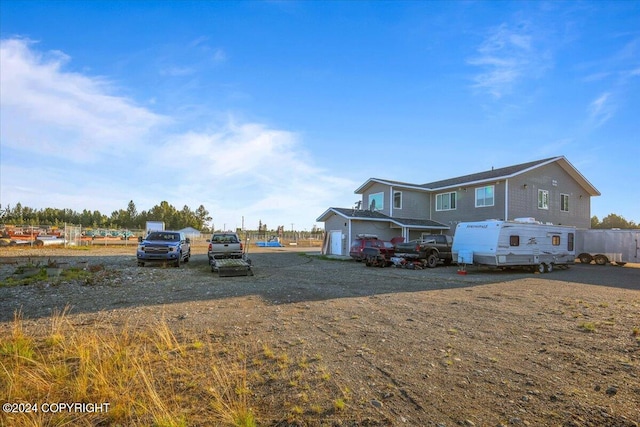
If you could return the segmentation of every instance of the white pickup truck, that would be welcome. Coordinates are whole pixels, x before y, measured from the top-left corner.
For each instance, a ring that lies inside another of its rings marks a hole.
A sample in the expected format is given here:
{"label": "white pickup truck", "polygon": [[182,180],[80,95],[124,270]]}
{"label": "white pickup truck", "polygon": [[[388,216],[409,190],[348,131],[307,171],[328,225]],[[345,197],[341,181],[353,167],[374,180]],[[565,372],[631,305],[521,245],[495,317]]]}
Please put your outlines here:
{"label": "white pickup truck", "polygon": [[208,257],[212,272],[217,272],[219,276],[240,276],[253,275],[251,268],[251,261],[248,259],[244,250],[244,246],[237,233],[231,232],[215,232],[208,241]]}
{"label": "white pickup truck", "polygon": [[209,242],[208,249],[208,256],[209,262],[215,258],[242,258],[244,247],[237,233],[229,232],[217,232],[212,235],[211,239],[206,240]]}

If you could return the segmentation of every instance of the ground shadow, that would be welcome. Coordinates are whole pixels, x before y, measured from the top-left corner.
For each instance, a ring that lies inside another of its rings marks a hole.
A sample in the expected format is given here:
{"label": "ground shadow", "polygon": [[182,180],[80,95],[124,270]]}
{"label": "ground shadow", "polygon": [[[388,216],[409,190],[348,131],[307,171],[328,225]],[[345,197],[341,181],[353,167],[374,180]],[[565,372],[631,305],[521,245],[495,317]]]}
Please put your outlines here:
{"label": "ground shadow", "polygon": [[[90,265],[102,265],[100,280],[84,283],[49,280],[24,286],[0,287],[0,321],[11,321],[16,311],[20,311],[24,318],[46,317],[69,306],[72,313],[98,312],[124,308],[217,300],[255,295],[270,304],[285,304],[398,293],[431,291],[462,288],[529,278],[542,278],[560,281],[640,290],[640,269],[583,265],[577,264],[566,270],[558,270],[545,274],[536,274],[520,269],[502,271],[483,268],[469,267],[466,275],[460,275],[458,266],[443,266],[433,269],[417,270],[369,267],[351,260],[333,260],[303,253],[277,252],[251,254],[254,276],[222,278],[211,272],[206,255],[194,255],[189,262],[178,268],[159,265],[137,267],[134,257],[123,255],[101,256],[89,261]],[[77,257],[53,257],[71,265],[86,259]]]}

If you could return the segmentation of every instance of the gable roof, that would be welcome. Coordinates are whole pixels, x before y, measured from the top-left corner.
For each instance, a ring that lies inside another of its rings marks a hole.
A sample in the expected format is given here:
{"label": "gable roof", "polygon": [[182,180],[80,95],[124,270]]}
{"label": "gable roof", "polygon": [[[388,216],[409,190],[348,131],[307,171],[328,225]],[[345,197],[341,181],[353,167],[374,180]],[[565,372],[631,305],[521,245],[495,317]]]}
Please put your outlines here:
{"label": "gable roof", "polygon": [[342,217],[346,219],[372,221],[391,222],[401,227],[410,226],[416,229],[436,229],[447,230],[451,228],[444,224],[435,221],[423,219],[395,218],[390,217],[377,211],[361,210],[350,208],[339,208],[333,207],[328,209],[320,216],[315,220],[319,222],[325,222],[331,214],[334,214]]}
{"label": "gable roof", "polygon": [[558,156],[520,164],[462,176],[423,184],[411,184],[398,181],[384,180],[376,178],[371,178],[355,191],[356,194],[360,194],[373,183],[378,183],[385,184],[396,187],[400,187],[423,191],[431,191],[440,190],[463,185],[472,185],[490,181],[507,179],[552,163],[556,163],[587,191],[590,196],[598,196],[601,194],[569,161],[563,156]]}

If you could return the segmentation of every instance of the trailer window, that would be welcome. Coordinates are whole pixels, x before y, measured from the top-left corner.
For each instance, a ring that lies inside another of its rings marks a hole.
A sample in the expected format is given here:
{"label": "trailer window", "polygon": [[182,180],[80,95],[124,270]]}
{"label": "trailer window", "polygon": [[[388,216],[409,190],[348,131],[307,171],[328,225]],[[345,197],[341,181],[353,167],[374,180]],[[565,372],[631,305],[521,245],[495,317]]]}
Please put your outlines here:
{"label": "trailer window", "polygon": [[517,235],[511,235],[510,238],[510,246],[519,246],[519,236]]}
{"label": "trailer window", "polygon": [[559,246],[560,244],[560,236],[556,235],[553,235],[552,238],[552,245],[555,246]]}
{"label": "trailer window", "polygon": [[569,251],[573,251],[574,249],[574,233],[568,233],[568,249]]}

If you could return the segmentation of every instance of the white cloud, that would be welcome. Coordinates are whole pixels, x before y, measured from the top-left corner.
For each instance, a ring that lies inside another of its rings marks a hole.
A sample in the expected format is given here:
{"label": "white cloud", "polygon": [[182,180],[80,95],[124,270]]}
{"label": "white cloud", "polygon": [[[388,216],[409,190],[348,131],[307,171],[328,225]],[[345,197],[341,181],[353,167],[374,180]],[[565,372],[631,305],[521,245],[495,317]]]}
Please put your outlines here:
{"label": "white cloud", "polygon": [[549,61],[548,54],[537,49],[534,45],[534,36],[525,25],[512,30],[506,23],[492,29],[477,50],[477,55],[467,61],[471,65],[479,67],[483,70],[474,77],[474,88],[489,93],[495,98],[500,98],[511,93],[515,85],[526,79],[538,77],[543,71],[549,67]]}
{"label": "white cloud", "polygon": [[105,79],[65,71],[64,67],[71,60],[67,55],[54,51],[42,54],[32,49],[35,43],[24,39],[8,39],[0,41],[0,93],[0,105],[2,112],[0,134],[3,145],[22,150],[73,160],[79,162],[96,161],[104,152],[116,156],[130,152],[147,138],[151,130],[163,122],[164,118],[136,105],[131,101],[111,93],[111,87]]}
{"label": "white cloud", "polygon": [[[139,211],[146,210],[165,200],[179,209],[186,205],[193,209],[203,204],[218,225],[239,226],[244,216],[248,227],[256,227],[259,219],[270,226],[294,223],[301,228],[311,227],[317,217],[330,206],[351,206],[356,183],[334,176],[324,167],[318,167],[304,148],[299,134],[260,123],[241,121],[229,115],[222,123],[211,124],[210,117],[205,117],[189,131],[176,131],[186,124],[136,105],[134,101],[112,93],[112,87],[105,79],[64,71],[71,59],[62,52],[38,53],[35,43],[25,40],[1,40],[2,125],[0,142],[2,147],[0,190],[3,205],[20,203],[38,209],[48,207],[97,210],[108,215],[114,210],[125,209],[129,200],[134,200]],[[29,159],[29,164],[11,163],[12,159]]]}
{"label": "white cloud", "polygon": [[607,92],[602,94],[597,98],[590,103],[588,108],[589,120],[593,125],[597,127],[602,125],[610,119],[613,115],[615,111],[615,106],[612,102],[610,93]]}

